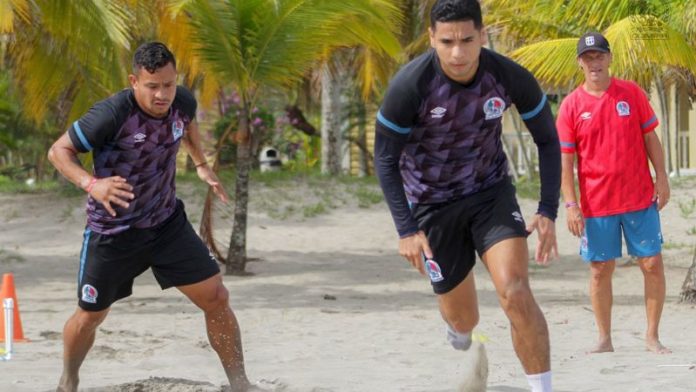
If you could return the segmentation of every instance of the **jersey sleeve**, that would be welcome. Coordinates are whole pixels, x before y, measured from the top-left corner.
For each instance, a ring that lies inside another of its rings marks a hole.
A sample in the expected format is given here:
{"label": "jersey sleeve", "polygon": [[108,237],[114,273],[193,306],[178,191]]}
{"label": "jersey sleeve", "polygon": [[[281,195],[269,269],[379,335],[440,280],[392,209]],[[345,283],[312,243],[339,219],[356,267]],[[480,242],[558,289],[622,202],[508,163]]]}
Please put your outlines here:
{"label": "jersey sleeve", "polygon": [[197,106],[197,102],[193,94],[190,90],[183,86],[179,85],[177,88],[174,104],[184,112],[191,120],[195,119],[196,115]]}
{"label": "jersey sleeve", "polygon": [[653,131],[659,124],[657,117],[648,99],[646,94],[643,89],[636,84],[634,84],[635,94],[638,106],[641,131],[645,134]]}
{"label": "jersey sleeve", "polygon": [[417,114],[420,104],[420,99],[415,85],[415,81],[410,79],[407,72],[400,72],[395,77],[390,84],[385,95],[383,102],[377,115],[376,127],[377,131],[389,137],[406,137],[410,132],[415,123]]}
{"label": "jersey sleeve", "polygon": [[557,214],[560,195],[561,161],[559,141],[552,113],[546,96],[541,89],[533,75],[527,70],[515,62],[506,59],[500,62],[503,70],[505,88],[509,93],[511,101],[516,107],[522,119],[530,132],[537,147],[539,158],[539,165],[541,185],[540,198],[537,213],[555,221]]}
{"label": "jersey sleeve", "polygon": [[572,118],[571,110],[572,102],[572,98],[568,95],[562,102],[559,109],[556,121],[556,125],[559,137],[561,152],[572,154],[576,152],[576,138],[575,127]]}
{"label": "jersey sleeve", "polygon": [[118,99],[113,97],[97,103],[84,115],[73,123],[68,130],[68,134],[75,148],[80,152],[88,152],[101,147],[107,143],[115,134],[118,130],[118,126],[116,116],[117,105],[113,103]]}

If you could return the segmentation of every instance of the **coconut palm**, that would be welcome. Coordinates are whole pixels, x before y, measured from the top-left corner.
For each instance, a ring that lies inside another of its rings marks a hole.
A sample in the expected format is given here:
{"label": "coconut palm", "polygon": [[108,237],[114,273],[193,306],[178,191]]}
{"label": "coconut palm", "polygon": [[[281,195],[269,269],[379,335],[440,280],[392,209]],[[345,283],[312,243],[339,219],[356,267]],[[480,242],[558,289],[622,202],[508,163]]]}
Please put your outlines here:
{"label": "coconut palm", "polygon": [[169,2],[171,15],[179,17],[183,14],[190,29],[189,37],[203,66],[218,78],[221,85],[235,88],[240,98],[239,128],[236,133],[237,155],[234,220],[226,261],[226,274],[240,274],[244,272],[247,259],[246,250],[247,213],[251,144],[254,135],[250,126],[251,109],[269,88],[287,88],[298,82],[313,64],[326,53],[326,49],[343,45],[352,46],[360,41],[389,52],[396,44],[385,22],[391,4],[385,0],[356,0],[348,2],[341,0],[181,0]]}

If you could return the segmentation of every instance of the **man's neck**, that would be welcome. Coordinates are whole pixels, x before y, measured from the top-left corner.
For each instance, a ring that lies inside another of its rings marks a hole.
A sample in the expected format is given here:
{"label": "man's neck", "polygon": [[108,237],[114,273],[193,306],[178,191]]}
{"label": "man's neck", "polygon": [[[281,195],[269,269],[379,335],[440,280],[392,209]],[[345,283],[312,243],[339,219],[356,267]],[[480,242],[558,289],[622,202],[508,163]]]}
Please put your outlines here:
{"label": "man's neck", "polygon": [[591,95],[599,97],[603,95],[608,89],[611,84],[611,77],[598,81],[585,80],[583,87],[586,92]]}

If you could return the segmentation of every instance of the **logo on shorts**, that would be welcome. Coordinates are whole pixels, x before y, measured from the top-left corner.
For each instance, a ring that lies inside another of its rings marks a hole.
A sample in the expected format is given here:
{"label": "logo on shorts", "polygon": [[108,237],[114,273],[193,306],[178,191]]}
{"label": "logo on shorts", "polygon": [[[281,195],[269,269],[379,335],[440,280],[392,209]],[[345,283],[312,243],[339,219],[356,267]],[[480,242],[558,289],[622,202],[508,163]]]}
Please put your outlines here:
{"label": "logo on shorts", "polygon": [[431,281],[435,283],[444,280],[444,278],[442,274],[441,269],[438,263],[431,259],[426,259],[425,264],[427,272]]}
{"label": "logo on shorts", "polygon": [[92,303],[96,303],[97,301],[98,292],[94,286],[88,284],[84,284],[82,288],[82,294],[81,298],[83,302]]}
{"label": "logo on shorts", "polygon": [[581,251],[586,252],[588,249],[588,243],[587,236],[585,235],[583,235],[581,239],[581,246],[580,244]]}
{"label": "logo on shorts", "polygon": [[497,118],[502,117],[503,113],[505,109],[505,102],[499,97],[494,97],[487,100],[484,104],[483,108],[485,115],[485,119],[489,120]]}
{"label": "logo on shorts", "polygon": [[432,119],[433,118],[443,118],[446,112],[448,110],[442,107],[436,107],[436,108],[430,111]]}
{"label": "logo on shorts", "polygon": [[630,107],[628,103],[624,101],[619,101],[616,106],[616,109],[619,116],[626,116],[630,115]]}
{"label": "logo on shorts", "polygon": [[511,216],[512,215],[514,220],[519,222],[523,224],[524,224],[524,220],[522,214],[518,211],[514,211],[516,212],[512,212]]}
{"label": "logo on shorts", "polygon": [[182,120],[178,119],[172,123],[172,131],[173,137],[175,141],[182,137],[184,129],[184,124]]}

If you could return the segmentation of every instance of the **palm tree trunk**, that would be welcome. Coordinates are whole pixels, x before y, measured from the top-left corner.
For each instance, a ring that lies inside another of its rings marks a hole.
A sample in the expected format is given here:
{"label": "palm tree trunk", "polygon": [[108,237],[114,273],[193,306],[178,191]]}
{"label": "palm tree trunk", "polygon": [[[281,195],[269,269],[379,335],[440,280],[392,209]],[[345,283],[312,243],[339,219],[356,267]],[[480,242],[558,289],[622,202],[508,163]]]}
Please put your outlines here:
{"label": "palm tree trunk", "polygon": [[321,78],[321,87],[322,93],[321,98],[322,104],[321,119],[321,172],[324,174],[339,175],[341,166],[339,140],[341,114],[340,107],[340,88],[338,79],[328,63],[323,66]]}
{"label": "palm tree trunk", "polygon": [[682,290],[680,296],[680,302],[691,303],[696,303],[696,246],[694,246],[692,253],[692,263],[690,267],[687,272],[684,282],[682,286]]}
{"label": "palm tree trunk", "polygon": [[233,228],[230,239],[228,254],[226,260],[226,275],[246,275],[245,269],[247,261],[246,244],[249,191],[249,177],[252,155],[251,157],[252,136],[249,126],[249,108],[246,100],[242,100],[239,116],[239,125],[237,151],[235,200]]}
{"label": "palm tree trunk", "polygon": [[660,104],[662,121],[661,125],[662,131],[662,142],[665,151],[668,168],[668,174],[671,174],[673,170],[672,159],[672,149],[671,149],[669,112],[667,102],[667,92],[661,78],[657,77],[655,80]]}

